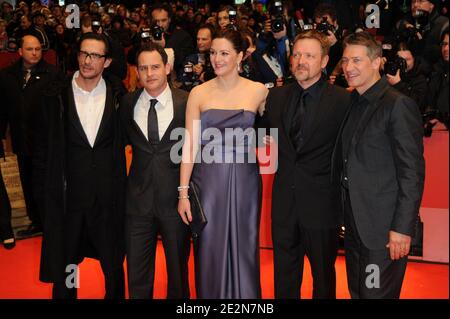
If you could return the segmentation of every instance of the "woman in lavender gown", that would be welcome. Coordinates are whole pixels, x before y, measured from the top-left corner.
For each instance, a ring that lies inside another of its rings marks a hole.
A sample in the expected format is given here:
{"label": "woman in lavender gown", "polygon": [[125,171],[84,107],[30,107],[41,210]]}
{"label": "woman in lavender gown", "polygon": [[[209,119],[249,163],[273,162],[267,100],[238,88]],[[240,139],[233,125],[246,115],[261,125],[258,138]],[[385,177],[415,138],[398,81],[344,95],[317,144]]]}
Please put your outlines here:
{"label": "woman in lavender gown", "polygon": [[255,136],[251,133],[257,113],[263,113],[266,96],[268,92],[264,85],[240,77],[238,72],[245,50],[245,42],[239,32],[232,30],[225,30],[213,40],[210,55],[210,59],[217,77],[195,88],[191,91],[187,105],[186,118],[186,136],[181,167],[178,211],[184,222],[188,224],[191,219],[190,205],[187,187],[191,179],[199,190],[201,203],[208,221],[207,225],[194,243],[197,298],[219,299],[228,298],[260,298],[259,241],[260,177],[254,151]]}

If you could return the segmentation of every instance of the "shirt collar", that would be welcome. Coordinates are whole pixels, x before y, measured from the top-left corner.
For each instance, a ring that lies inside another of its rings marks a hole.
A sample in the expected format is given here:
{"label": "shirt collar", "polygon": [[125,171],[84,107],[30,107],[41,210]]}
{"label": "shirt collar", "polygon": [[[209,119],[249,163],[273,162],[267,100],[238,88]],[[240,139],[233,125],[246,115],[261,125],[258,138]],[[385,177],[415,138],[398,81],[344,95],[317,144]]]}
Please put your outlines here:
{"label": "shirt collar", "polygon": [[382,76],[380,79],[361,95],[360,96],[356,89],[352,92],[356,95],[354,97],[358,99],[359,100],[362,98],[367,101],[370,102],[374,100],[379,93],[381,88],[382,88],[387,85],[387,80],[385,76]]}
{"label": "shirt collar", "polygon": [[151,96],[145,89],[143,89],[142,98],[146,100],[146,101],[150,101],[152,99],[157,99],[158,101],[162,106],[164,108],[169,100],[171,96],[171,92],[170,88],[168,84],[166,84],[166,87],[160,95],[156,97]]}
{"label": "shirt collar", "polygon": [[90,92],[86,91],[80,87],[78,85],[76,81],[76,77],[77,79],[79,75],[79,71],[76,71],[73,76],[72,81],[72,85],[73,87],[78,93],[86,95],[92,95],[97,93],[98,92],[104,92],[102,91],[106,89],[106,84],[103,78],[103,76],[100,80],[95,88]]}
{"label": "shirt collar", "polygon": [[323,87],[326,82],[326,77],[324,73],[322,73],[321,78],[311,86],[306,89],[303,89],[299,84],[299,86],[302,90],[304,93],[308,93],[310,96],[314,98],[320,95]]}

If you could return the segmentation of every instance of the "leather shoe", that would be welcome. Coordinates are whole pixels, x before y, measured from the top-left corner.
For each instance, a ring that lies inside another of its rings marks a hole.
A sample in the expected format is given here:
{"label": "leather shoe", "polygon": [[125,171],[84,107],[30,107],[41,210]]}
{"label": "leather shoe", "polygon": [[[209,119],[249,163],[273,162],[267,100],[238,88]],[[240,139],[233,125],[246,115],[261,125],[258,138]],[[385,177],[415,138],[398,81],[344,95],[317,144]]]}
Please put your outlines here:
{"label": "leather shoe", "polygon": [[40,235],[42,234],[42,228],[39,226],[32,224],[30,224],[27,229],[18,231],[17,234],[17,236],[22,237],[30,237]]}
{"label": "leather shoe", "polygon": [[15,246],[16,245],[15,238],[11,238],[3,240],[3,244],[4,248],[10,250],[8,249],[13,249]]}

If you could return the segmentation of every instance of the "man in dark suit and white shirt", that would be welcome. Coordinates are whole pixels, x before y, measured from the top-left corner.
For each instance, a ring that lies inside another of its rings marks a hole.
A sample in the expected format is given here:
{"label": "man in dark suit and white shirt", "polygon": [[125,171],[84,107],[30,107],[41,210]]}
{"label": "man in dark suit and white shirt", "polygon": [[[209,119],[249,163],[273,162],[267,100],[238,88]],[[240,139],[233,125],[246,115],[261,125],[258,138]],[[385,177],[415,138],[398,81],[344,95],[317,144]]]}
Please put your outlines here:
{"label": "man in dark suit and white shirt", "polygon": [[132,146],[133,152],[132,162],[128,178],[126,206],[126,243],[128,283],[130,298],[148,299],[153,297],[157,233],[161,235],[166,258],[166,264],[168,276],[167,298],[189,298],[188,263],[190,244],[188,228],[179,217],[177,212],[179,175],[180,164],[171,158],[171,148],[181,140],[171,140],[171,132],[177,128],[183,128],[185,123],[185,111],[188,93],[177,89],[171,89],[167,82],[167,75],[171,73],[166,52],[161,46],[153,43],[143,44],[137,53],[137,76],[143,88],[125,96],[121,104],[121,120],[126,133],[127,143]]}
{"label": "man in dark suit and white shirt", "polygon": [[291,60],[291,69],[297,81],[291,84],[271,90],[267,99],[266,112],[269,127],[278,129],[278,166],[273,185],[272,224],[272,233],[274,249],[275,298],[299,298],[303,273],[304,257],[307,256],[311,264],[313,279],[313,298],[326,298],[331,299],[336,297],[336,276],[334,266],[338,249],[338,228],[340,224],[339,183],[331,183],[331,158],[337,134],[349,104],[349,94],[344,89],[328,84],[323,73],[328,61],[328,44],[324,35],[315,30],[299,33],[295,40]]}
{"label": "man in dark suit and white shirt", "polygon": [[86,257],[96,257],[100,262],[105,279],[106,299],[123,299],[125,295],[125,282],[123,266],[124,258],[124,241],[123,230],[125,181],[126,173],[124,148],[121,131],[119,126],[118,109],[120,97],[123,92],[123,86],[120,79],[103,77],[103,72],[111,63],[108,41],[102,34],[86,33],[81,37],[77,51],[79,70],[65,81],[52,82],[44,93],[43,100],[37,111],[34,128],[33,185],[38,204],[43,212],[43,236],[41,256],[40,279],[45,282],[53,282],[53,298],[59,299],[76,298],[78,286],[71,281],[72,267],[78,265]]}
{"label": "man in dark suit and white shirt", "polygon": [[338,137],[338,146],[334,155],[334,162],[337,168],[341,167],[340,175],[344,200],[345,240],[346,262],[349,291],[352,298],[399,298],[414,229],[422,197],[424,184],[423,133],[420,110],[415,102],[390,86],[385,77],[381,77],[379,72],[382,56],[382,48],[368,32],[351,34],[344,41],[344,51],[342,61],[343,70],[348,83],[353,89],[351,107]]}

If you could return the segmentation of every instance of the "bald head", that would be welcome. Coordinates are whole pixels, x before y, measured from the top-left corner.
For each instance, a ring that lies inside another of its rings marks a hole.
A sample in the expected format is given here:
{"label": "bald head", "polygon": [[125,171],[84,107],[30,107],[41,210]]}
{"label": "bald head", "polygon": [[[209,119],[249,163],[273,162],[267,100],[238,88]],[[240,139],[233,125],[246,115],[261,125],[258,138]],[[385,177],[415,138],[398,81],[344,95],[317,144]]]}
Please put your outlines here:
{"label": "bald head", "polygon": [[19,49],[19,53],[23,60],[24,67],[28,69],[33,67],[41,60],[42,56],[42,51],[41,44],[38,38],[31,35],[27,35],[22,38],[21,42],[21,46]]}

